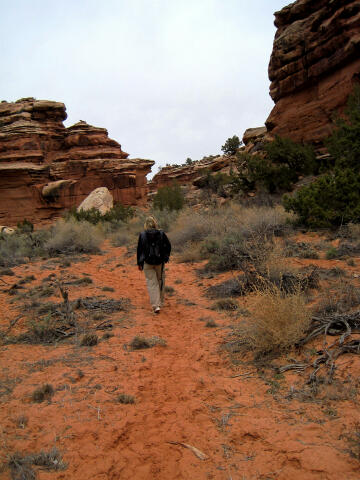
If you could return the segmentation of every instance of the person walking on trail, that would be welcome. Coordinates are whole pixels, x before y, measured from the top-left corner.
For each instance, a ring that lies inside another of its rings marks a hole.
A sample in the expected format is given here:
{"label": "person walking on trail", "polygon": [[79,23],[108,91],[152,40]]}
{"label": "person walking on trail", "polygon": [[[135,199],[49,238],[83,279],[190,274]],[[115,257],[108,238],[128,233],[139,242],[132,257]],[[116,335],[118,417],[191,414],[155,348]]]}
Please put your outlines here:
{"label": "person walking on trail", "polygon": [[171,249],[171,245],[169,240],[164,231],[158,229],[157,221],[152,215],[145,219],[144,231],[140,233],[138,241],[137,254],[137,264],[140,271],[144,270],[151,305],[154,313],[158,314],[164,301],[165,279],[165,265],[169,260]]}

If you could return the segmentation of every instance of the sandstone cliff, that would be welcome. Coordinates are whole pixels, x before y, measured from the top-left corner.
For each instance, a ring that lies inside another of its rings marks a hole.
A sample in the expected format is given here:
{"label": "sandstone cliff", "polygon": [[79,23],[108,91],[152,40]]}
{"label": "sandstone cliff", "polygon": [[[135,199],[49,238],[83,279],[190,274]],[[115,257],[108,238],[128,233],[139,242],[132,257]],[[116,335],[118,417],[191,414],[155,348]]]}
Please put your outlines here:
{"label": "sandstone cliff", "polygon": [[331,122],[333,114],[343,108],[355,82],[360,81],[360,4],[358,0],[298,0],[275,14],[275,23],[277,30],[269,66],[269,77],[271,82],[270,95],[276,103],[266,123],[269,133],[291,138],[295,141],[305,141],[319,144],[331,132]]}
{"label": "sandstone cliff", "polygon": [[139,159],[128,159],[128,154],[122,151],[121,145],[109,138],[106,129],[94,127],[82,121],[68,128],[64,128],[63,121],[67,116],[64,103],[26,98],[13,103],[0,102],[0,221],[4,224],[13,224],[25,218],[35,222],[51,219],[65,209],[77,205],[93,190],[98,187],[107,187],[112,193],[114,200],[129,205],[145,202],[147,191],[146,175],[151,171],[154,161]]}

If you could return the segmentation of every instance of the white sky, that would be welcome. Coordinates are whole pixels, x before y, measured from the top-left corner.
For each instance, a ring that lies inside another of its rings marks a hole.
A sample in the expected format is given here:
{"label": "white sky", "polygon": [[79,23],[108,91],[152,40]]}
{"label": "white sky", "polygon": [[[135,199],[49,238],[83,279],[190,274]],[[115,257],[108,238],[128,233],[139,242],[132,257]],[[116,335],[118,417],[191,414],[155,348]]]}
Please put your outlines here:
{"label": "white sky", "polygon": [[0,100],[14,101],[27,96],[64,102],[67,108],[68,118],[65,123],[68,127],[81,119],[93,125],[107,128],[110,137],[118,141],[131,157],[149,158],[156,161],[153,172],[166,163],[183,163],[187,157],[199,159],[206,155],[221,153],[221,147],[227,138],[236,134],[241,138],[246,128],[263,125],[273,105],[268,93],[269,85],[267,70],[275,32],[273,13],[289,4],[289,0],[36,0],[0,0]]}

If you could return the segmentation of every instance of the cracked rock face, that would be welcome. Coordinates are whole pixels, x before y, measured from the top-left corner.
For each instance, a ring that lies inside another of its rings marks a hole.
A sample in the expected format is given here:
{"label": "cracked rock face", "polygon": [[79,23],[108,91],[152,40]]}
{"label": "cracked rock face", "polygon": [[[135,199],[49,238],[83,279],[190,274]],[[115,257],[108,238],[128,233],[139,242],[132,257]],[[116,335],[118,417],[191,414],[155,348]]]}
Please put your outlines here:
{"label": "cracked rock face", "polygon": [[271,133],[291,138],[296,141],[304,141],[319,144],[331,131],[331,121],[334,113],[344,108],[355,83],[360,81],[360,4],[358,0],[298,0],[275,14],[275,24],[277,28],[269,66],[270,94],[275,102],[275,106],[267,119],[266,126]]}
{"label": "cracked rock face", "polygon": [[128,158],[128,154],[121,149],[121,145],[108,137],[107,129],[91,126],[82,120],[67,129],[62,123],[67,117],[65,104],[58,102],[28,98],[12,102],[0,102],[0,223],[13,225],[25,218],[36,223],[49,220],[60,215],[63,210],[78,205],[96,188],[105,187],[110,191],[114,201],[129,205],[145,203],[147,192],[146,176],[150,171],[154,162],[150,160]]}

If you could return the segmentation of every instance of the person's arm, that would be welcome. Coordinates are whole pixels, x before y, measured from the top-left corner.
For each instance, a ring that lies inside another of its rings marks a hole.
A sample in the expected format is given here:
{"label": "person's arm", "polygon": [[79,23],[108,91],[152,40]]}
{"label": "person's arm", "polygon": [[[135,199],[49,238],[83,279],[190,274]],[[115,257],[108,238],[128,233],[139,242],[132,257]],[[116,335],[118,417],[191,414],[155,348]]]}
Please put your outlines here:
{"label": "person's arm", "polygon": [[142,232],[139,236],[137,250],[137,263],[139,270],[143,270],[144,262],[145,258],[144,245],[144,240]]}
{"label": "person's arm", "polygon": [[165,232],[163,232],[163,244],[164,260],[166,264],[169,260],[170,255],[171,251],[171,244]]}

